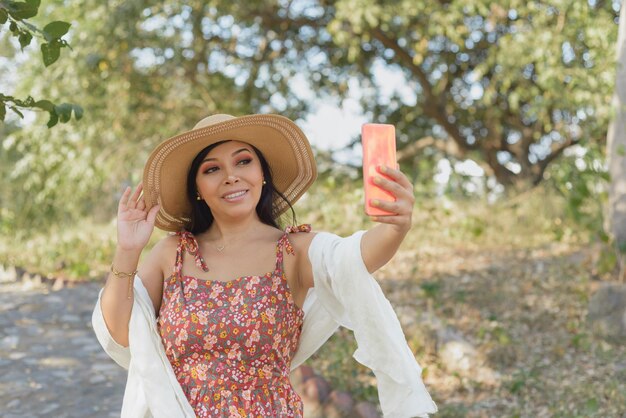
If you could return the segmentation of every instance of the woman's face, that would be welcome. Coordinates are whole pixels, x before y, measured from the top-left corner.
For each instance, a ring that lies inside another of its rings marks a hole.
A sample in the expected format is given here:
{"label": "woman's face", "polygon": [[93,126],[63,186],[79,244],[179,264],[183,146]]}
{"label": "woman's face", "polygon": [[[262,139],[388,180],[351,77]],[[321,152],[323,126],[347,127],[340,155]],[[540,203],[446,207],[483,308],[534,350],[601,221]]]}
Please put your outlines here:
{"label": "woman's face", "polygon": [[263,174],[260,161],[253,149],[249,144],[237,141],[229,141],[215,147],[209,152],[201,163],[196,176],[196,184],[199,194],[209,207],[215,217],[223,216],[228,217],[239,217],[255,212],[256,206],[259,201],[263,185]]}

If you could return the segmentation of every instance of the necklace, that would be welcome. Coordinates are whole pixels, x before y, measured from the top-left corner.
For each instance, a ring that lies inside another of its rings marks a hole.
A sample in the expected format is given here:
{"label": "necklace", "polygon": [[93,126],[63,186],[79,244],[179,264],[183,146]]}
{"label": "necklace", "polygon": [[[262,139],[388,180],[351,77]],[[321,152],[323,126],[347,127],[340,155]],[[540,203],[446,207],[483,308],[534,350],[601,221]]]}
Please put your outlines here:
{"label": "necklace", "polygon": [[[211,245],[219,252],[221,253],[228,245],[232,245],[233,243],[234,242],[229,242],[231,243],[226,243],[219,245],[213,244],[209,244]],[[239,239],[236,239],[234,243],[234,244],[236,244],[242,240],[242,237],[239,237]],[[252,231],[253,232],[255,232],[259,229],[257,228]],[[250,235],[249,233],[248,236]]]}

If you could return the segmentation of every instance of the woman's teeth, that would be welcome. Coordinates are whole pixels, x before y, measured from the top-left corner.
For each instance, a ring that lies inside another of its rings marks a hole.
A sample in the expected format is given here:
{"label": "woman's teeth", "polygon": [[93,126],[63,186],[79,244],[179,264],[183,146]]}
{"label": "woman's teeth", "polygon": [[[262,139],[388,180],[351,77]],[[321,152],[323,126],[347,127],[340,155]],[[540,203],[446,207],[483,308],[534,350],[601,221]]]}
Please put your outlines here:
{"label": "woman's teeth", "polygon": [[239,197],[245,194],[247,192],[245,191],[240,191],[242,192],[238,192],[234,193],[224,196],[225,199],[231,199]]}

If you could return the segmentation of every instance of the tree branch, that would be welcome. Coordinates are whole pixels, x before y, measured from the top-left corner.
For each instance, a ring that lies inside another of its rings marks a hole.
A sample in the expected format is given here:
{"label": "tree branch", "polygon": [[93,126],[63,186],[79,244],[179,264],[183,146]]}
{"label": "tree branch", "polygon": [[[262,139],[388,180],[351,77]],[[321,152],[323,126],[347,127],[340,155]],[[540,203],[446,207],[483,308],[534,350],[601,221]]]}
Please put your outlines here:
{"label": "tree branch", "polygon": [[569,138],[564,142],[552,147],[552,151],[546,158],[542,160],[537,163],[538,171],[536,175],[533,180],[533,185],[537,185],[542,181],[544,173],[548,165],[555,159],[567,148],[580,142],[581,141],[577,139]]}
{"label": "tree branch", "polygon": [[449,116],[445,109],[445,104],[449,104],[444,95],[445,90],[439,95],[436,96],[426,74],[422,70],[419,65],[415,64],[410,54],[403,48],[398,43],[396,39],[383,32],[380,28],[372,28],[370,33],[372,37],[380,42],[385,47],[393,50],[400,61],[417,79],[425,95],[425,100],[422,105],[425,114],[436,120],[446,131],[455,142],[460,149],[465,151],[476,149],[476,146],[467,142],[466,138],[462,135],[457,126],[448,120]]}
{"label": "tree branch", "polygon": [[398,162],[405,162],[410,160],[417,156],[420,152],[426,148],[433,147],[441,151],[447,155],[452,155],[461,158],[465,158],[464,153],[460,152],[454,141],[443,141],[430,136],[426,136],[411,143],[398,151],[397,156]]}

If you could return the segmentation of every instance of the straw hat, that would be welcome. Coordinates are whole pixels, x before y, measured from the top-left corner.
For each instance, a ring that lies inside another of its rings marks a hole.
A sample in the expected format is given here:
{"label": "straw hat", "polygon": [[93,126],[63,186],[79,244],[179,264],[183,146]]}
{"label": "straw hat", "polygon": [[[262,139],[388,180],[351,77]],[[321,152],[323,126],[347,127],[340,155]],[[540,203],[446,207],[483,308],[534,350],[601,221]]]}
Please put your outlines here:
{"label": "straw hat", "polygon": [[[160,209],[156,218],[156,226],[167,231],[179,231],[185,228],[190,221],[191,207],[186,194],[187,175],[193,160],[200,151],[211,144],[225,140],[236,140],[250,144],[258,148],[269,164],[275,188],[284,195],[291,204],[296,202],[315,180],[317,173],[315,161],[309,142],[304,134],[292,120],[279,115],[250,115],[238,117],[224,114],[217,114],[205,118],[196,124],[192,130],[175,136],[162,142],[150,155],[144,169],[143,180],[143,191],[147,209],[160,203]],[[285,212],[289,206],[281,198],[274,201],[274,209],[277,216]]]}

